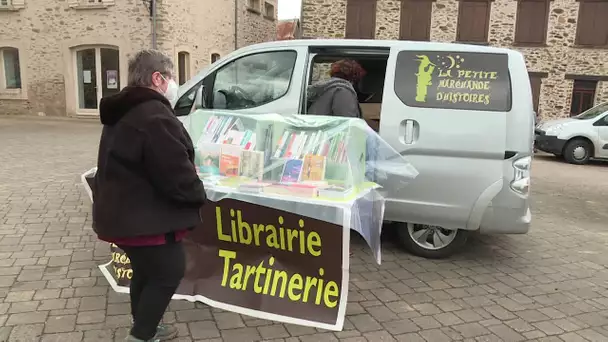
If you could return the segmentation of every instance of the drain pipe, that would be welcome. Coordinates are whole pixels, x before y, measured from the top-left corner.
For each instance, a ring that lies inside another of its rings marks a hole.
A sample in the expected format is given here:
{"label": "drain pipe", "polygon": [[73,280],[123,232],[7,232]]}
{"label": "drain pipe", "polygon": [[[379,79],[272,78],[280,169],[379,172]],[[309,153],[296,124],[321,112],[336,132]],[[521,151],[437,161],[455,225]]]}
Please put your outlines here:
{"label": "drain pipe", "polygon": [[238,48],[238,9],[239,0],[234,0],[234,8],[235,6],[234,13],[234,50],[237,50]]}
{"label": "drain pipe", "polygon": [[157,19],[157,0],[150,0],[150,9],[152,20],[152,47],[153,49],[157,49],[157,27],[156,23]]}

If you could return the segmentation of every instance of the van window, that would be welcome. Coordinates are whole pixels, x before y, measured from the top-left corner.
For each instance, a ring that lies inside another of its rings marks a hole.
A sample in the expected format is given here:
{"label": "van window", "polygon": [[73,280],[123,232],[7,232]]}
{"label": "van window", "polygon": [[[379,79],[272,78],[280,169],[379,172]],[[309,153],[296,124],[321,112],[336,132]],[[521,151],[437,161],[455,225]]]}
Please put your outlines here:
{"label": "van window", "polygon": [[182,96],[176,103],[175,108],[174,106],[176,116],[188,115],[192,109],[195,100],[196,92],[201,85],[202,81],[197,84],[191,88],[184,94]]}
{"label": "van window", "polygon": [[454,109],[490,111],[509,111],[511,107],[511,88],[508,64],[508,55],[504,54],[477,53],[438,51],[401,51],[397,57],[394,88],[397,95],[404,104],[411,107]]}
{"label": "van window", "polygon": [[256,107],[276,100],[284,96],[289,88],[297,56],[296,51],[274,51],[245,56],[234,61],[222,67],[217,72],[213,86],[213,101],[212,108],[219,109],[240,109]]}

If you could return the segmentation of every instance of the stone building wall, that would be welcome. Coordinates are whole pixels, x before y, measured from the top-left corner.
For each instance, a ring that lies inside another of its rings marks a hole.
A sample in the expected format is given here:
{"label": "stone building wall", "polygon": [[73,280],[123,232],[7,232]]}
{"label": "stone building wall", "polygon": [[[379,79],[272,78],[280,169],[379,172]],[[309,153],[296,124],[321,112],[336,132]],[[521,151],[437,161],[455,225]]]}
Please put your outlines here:
{"label": "stone building wall", "polygon": [[[239,10],[239,22],[238,47],[240,48],[249,45],[263,42],[276,40],[277,34],[277,25],[278,5],[277,0],[261,0],[261,9],[257,12],[255,12],[248,10],[247,1],[242,1]],[[265,2],[271,3],[274,7],[274,12],[272,16],[267,16],[263,7]]]}
{"label": "stone building wall", "polygon": [[[235,2],[231,0],[214,1],[213,10],[201,5],[201,0],[158,0],[158,19],[157,24],[158,48],[172,56],[177,66],[178,52],[188,52],[190,59],[189,78],[195,75],[211,62],[211,55],[215,53],[223,56],[234,50],[234,8]],[[240,0],[241,4],[246,1]]]}
{"label": "stone building wall", "polygon": [[130,53],[141,48],[149,46],[151,27],[148,18],[148,8],[140,1],[117,1],[107,2],[108,6],[99,6],[98,8],[78,9],[72,1],[24,0],[24,7],[11,11],[0,11],[0,47],[18,47],[21,67],[22,94],[12,94],[0,93],[0,114],[41,114],[53,116],[66,116],[66,99],[65,78],[71,76],[66,74],[66,63],[70,62],[70,49],[85,45],[107,45],[118,46],[125,53]]}
{"label": "stone building wall", "polygon": [[[77,110],[77,89],[74,60],[75,48],[109,46],[119,49],[120,69],[120,87],[126,85],[128,58],[141,49],[152,47],[152,25],[147,1],[135,0],[102,0],[102,4],[94,3],[93,7],[86,0],[11,0],[21,5],[8,9],[0,7],[0,48],[7,47],[18,48],[21,67],[22,92],[0,90],[0,114],[21,114],[58,116],[75,115]],[[158,48],[173,57],[176,64],[178,53],[183,51],[189,54],[189,78],[194,75],[210,63],[211,54],[218,53],[222,57],[235,49],[234,23],[235,3],[239,5],[239,46],[269,40],[274,40],[276,36],[276,0],[268,0],[275,4],[275,20],[260,16],[250,17],[245,9],[246,0],[215,0],[212,11],[199,0],[158,0],[157,40]]]}
{"label": "stone building wall", "polygon": [[[529,72],[545,72],[549,75],[542,82],[539,104],[539,108],[544,118],[569,116],[573,80],[565,79],[566,74],[588,75],[599,76],[608,75],[608,50],[580,48],[573,47],[575,37],[579,3],[574,0],[553,0],[550,4],[550,12],[546,47],[518,47],[513,45],[515,30],[517,7],[517,1],[509,0],[494,0],[492,6],[488,38],[490,45],[517,49],[525,55],[527,65]],[[314,38],[344,38],[346,22],[346,0],[303,0],[302,17],[303,36]],[[436,0],[433,5],[430,41],[454,42],[456,38],[458,10],[458,0]],[[376,39],[399,39],[400,0],[378,0],[376,18]],[[599,82],[596,92],[596,103],[608,100],[608,82]]]}

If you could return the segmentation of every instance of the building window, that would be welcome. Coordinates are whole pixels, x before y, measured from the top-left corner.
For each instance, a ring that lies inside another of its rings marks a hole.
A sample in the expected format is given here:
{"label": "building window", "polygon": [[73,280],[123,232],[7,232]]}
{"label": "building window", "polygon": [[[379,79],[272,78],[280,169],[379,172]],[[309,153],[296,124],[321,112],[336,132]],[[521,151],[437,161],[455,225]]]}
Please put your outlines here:
{"label": "building window", "polygon": [[457,32],[457,41],[461,42],[478,43],[487,43],[488,39],[489,22],[491,9],[491,2],[488,0],[461,0],[459,4]]}
{"label": "building window", "polygon": [[25,6],[25,0],[0,0],[0,8],[4,11],[17,11],[24,8]]}
{"label": "building window", "polygon": [[542,83],[542,79],[548,75],[546,73],[542,73],[530,72],[529,77],[531,88],[533,100],[533,107],[535,112],[538,113],[539,107],[539,101],[541,90]]}
{"label": "building window", "polygon": [[120,90],[120,63],[119,50],[115,48],[103,46],[104,47],[90,47],[80,48],[75,50],[75,64],[74,68],[76,73],[77,108],[79,114],[97,114],[98,104],[101,98],[117,94]]}
{"label": "building window", "polygon": [[430,41],[430,30],[432,18],[432,0],[402,0],[401,3],[400,26],[400,39],[406,40],[423,41]]}
{"label": "building window", "polygon": [[272,4],[268,2],[266,2],[264,8],[265,6],[265,12],[264,14],[266,18],[271,19],[275,19],[275,6]]}
{"label": "building window", "polygon": [[588,109],[593,107],[597,85],[598,82],[595,80],[576,80],[575,78],[573,88],[570,115],[573,116],[577,115],[583,112]]}
{"label": "building window", "polygon": [[211,56],[211,63],[215,63],[216,61],[220,59],[220,54],[216,53],[213,53]]}
{"label": "building window", "polygon": [[590,46],[603,47],[608,45],[608,25],[606,19],[608,16],[608,2],[587,0],[580,0],[578,21],[575,44],[582,46]]}
{"label": "building window", "polygon": [[115,4],[115,0],[68,0],[68,4],[70,8],[79,9],[97,9],[106,8]]}
{"label": "building window", "polygon": [[376,13],[376,0],[347,0],[347,7],[346,30],[345,34],[346,38],[353,39],[375,39]]}
{"label": "building window", "polygon": [[261,14],[261,5],[260,0],[247,0],[247,8],[248,10],[259,14],[260,12]]}
{"label": "building window", "polygon": [[0,85],[2,89],[21,89],[22,87],[20,64],[19,53],[18,49],[10,47],[6,47],[4,48],[0,48],[0,56],[1,64]]}
{"label": "building window", "polygon": [[535,45],[541,45],[545,44],[547,31],[550,2],[547,0],[519,0],[518,2],[516,28],[515,39],[515,43]]}
{"label": "building window", "polygon": [[178,53],[178,84],[181,85],[183,84],[189,79],[190,75],[190,56],[188,52],[183,51]]}

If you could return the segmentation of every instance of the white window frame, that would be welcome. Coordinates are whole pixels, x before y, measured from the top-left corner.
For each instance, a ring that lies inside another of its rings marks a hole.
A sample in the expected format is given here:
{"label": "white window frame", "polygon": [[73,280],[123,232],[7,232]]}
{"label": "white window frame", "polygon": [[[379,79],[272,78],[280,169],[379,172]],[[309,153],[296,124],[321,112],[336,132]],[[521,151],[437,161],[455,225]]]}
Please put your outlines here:
{"label": "white window frame", "polygon": [[17,11],[24,8],[25,6],[25,0],[6,0],[8,4],[4,5],[0,3],[0,11]]}
{"label": "white window frame", "polygon": [[68,0],[69,7],[77,10],[98,9],[104,9],[109,7],[115,5],[115,0],[92,0],[94,1],[88,0]]}
{"label": "white window frame", "polygon": [[[276,15],[277,5],[272,2],[268,1],[264,1],[263,8],[264,17],[267,19],[274,20],[276,20]],[[273,12],[272,13],[268,13],[266,5],[271,5],[273,10]]]}
{"label": "white window frame", "polygon": [[[101,49],[113,49],[118,51],[119,55],[119,60],[122,58],[120,49],[118,46],[104,45],[83,45],[72,49],[72,64],[71,66],[73,74],[73,81],[75,94],[75,111],[77,115],[90,116],[99,116],[99,102],[102,97],[103,92],[102,81],[103,73],[102,75],[101,54]],[[98,108],[94,109],[80,108],[80,102],[78,94],[79,90],[78,69],[77,51],[92,49],[95,49],[95,61],[96,93],[98,104]],[[121,76],[120,60],[119,62],[119,80]],[[119,81],[121,89],[125,86]]]}
{"label": "white window frame", "polygon": [[174,74],[175,80],[179,85],[179,69],[180,65],[179,61],[180,61],[179,55],[183,53],[185,54],[184,75],[186,79],[184,80],[184,84],[192,78],[191,69],[191,53],[185,48],[180,48],[182,49],[177,49],[177,53],[174,60],[175,60],[175,67]]}
{"label": "white window frame", "polygon": [[[261,14],[263,9],[264,1],[264,0],[247,0],[247,10],[254,13],[259,14]],[[252,2],[256,2],[257,1],[257,9],[254,3],[253,5]]]}
{"label": "white window frame", "polygon": [[[27,81],[26,68],[23,67],[26,63],[25,49],[23,47],[16,44],[3,44],[0,40],[0,99],[27,99]],[[21,82],[21,88],[17,88],[13,89],[6,88],[5,70],[4,61],[4,55],[3,50],[9,48],[13,48],[18,50],[20,74]]]}

